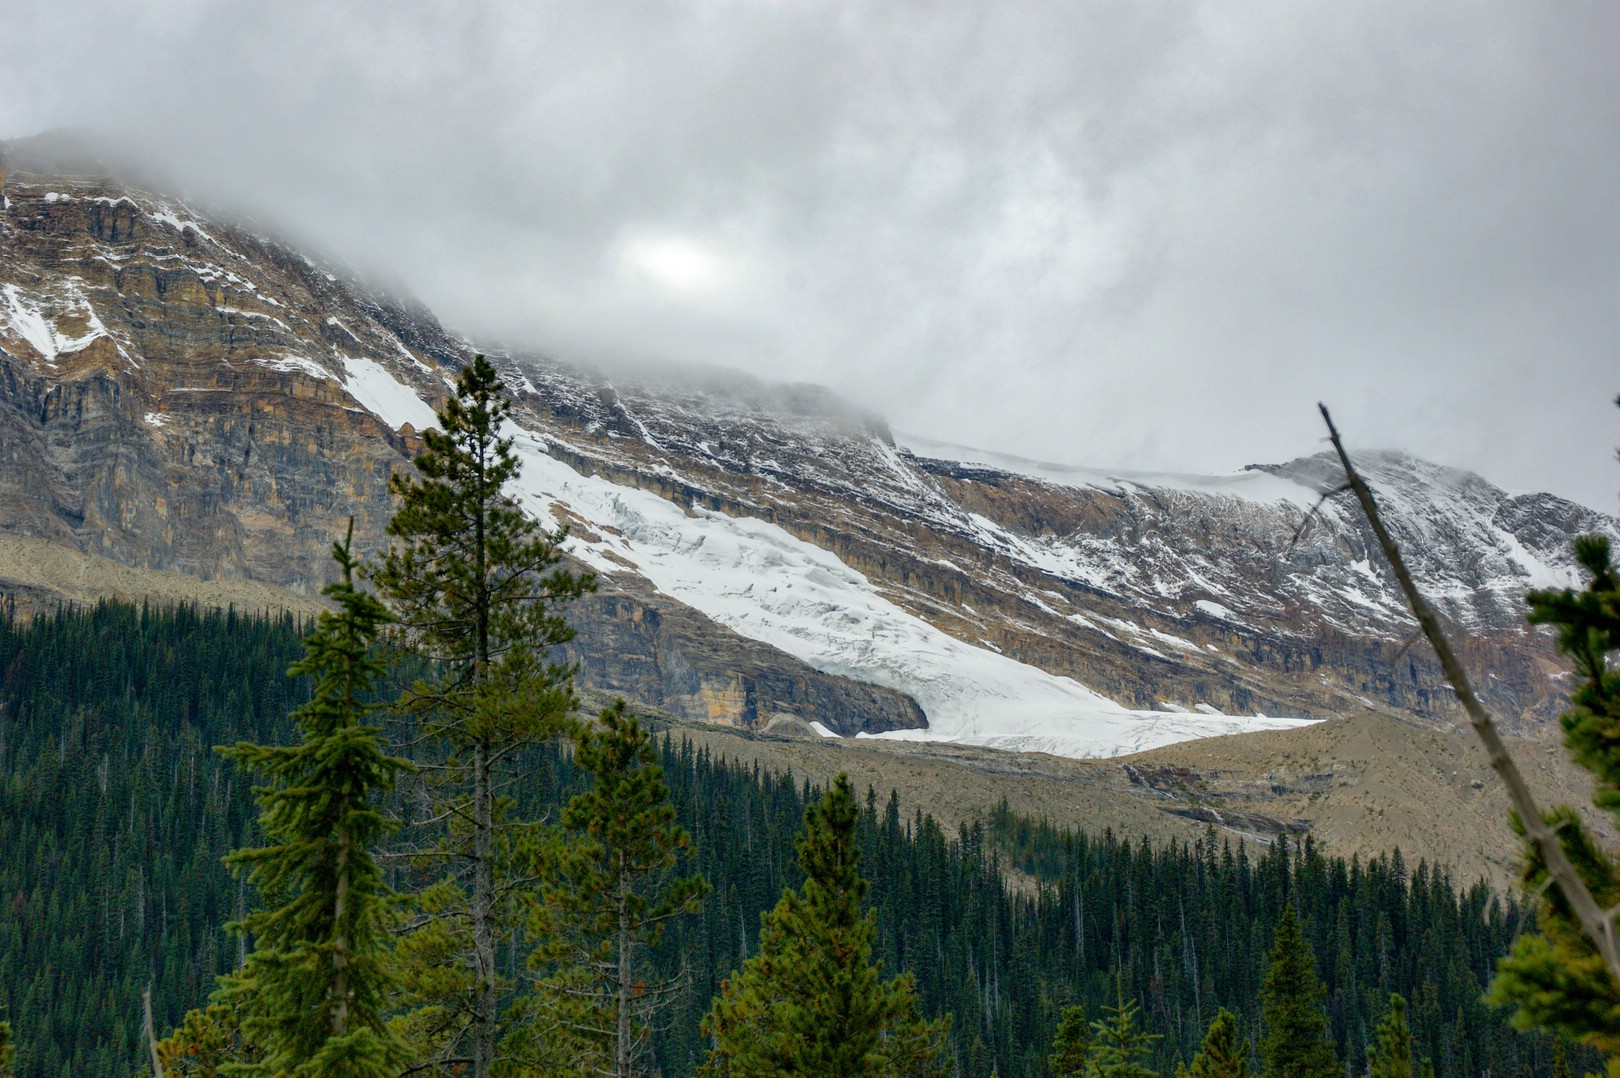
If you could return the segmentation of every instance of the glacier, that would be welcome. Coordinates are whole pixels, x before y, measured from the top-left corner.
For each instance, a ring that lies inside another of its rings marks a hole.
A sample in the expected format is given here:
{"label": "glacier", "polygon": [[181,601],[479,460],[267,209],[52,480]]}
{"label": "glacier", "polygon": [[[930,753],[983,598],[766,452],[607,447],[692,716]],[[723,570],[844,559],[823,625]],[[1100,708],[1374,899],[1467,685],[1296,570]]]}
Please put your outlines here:
{"label": "glacier", "polygon": [[[746,637],[774,646],[817,669],[904,692],[916,701],[928,719],[928,728],[858,736],[914,741],[933,740],[1081,758],[1109,757],[1203,737],[1307,725],[1310,720],[1195,712],[1130,710],[1079,683],[960,640],[882,597],[868,579],[829,552],[763,520],[680,506],[654,493],[581,474],[549,452],[545,438],[509,420],[506,429],[522,468],[509,493],[541,523],[573,522],[569,552],[605,576],[632,567],[659,590]],[[375,365],[365,367],[346,358],[350,396],[395,428],[409,422],[420,428],[431,411],[415,392]]]}

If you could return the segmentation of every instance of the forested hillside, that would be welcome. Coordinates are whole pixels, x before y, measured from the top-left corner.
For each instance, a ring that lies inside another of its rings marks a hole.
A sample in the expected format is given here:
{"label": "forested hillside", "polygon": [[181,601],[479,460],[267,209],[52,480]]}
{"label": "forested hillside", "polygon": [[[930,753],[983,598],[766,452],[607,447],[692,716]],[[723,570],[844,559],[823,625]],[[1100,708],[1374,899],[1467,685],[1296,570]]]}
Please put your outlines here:
{"label": "forested hillside", "polygon": [[[1370,863],[1346,862],[1280,843],[1256,854],[1212,832],[1194,846],[1158,849],[1122,836],[1068,834],[1001,812],[982,825],[945,835],[929,816],[906,814],[888,791],[868,791],[858,829],[878,924],[877,951],[889,972],[912,971],[926,1015],[953,1014],[955,1051],[963,1075],[1042,1076],[1061,1009],[1079,1002],[1093,1018],[1116,996],[1116,977],[1159,1041],[1152,1062],[1160,1074],[1189,1059],[1221,1006],[1232,1010],[1250,1039],[1259,1036],[1258,993],[1280,910],[1294,900],[1326,986],[1330,1029],[1342,1059],[1359,1060],[1392,991],[1406,996],[1418,1055],[1431,1057],[1440,1076],[1549,1074],[1551,1043],[1514,1032],[1479,1000],[1494,962],[1520,927],[1517,908],[1477,886],[1462,893],[1443,869],[1404,865],[1398,852]],[[299,654],[302,627],[290,619],[108,605],[0,627],[0,997],[17,1039],[20,1076],[130,1076],[140,1067],[139,998],[150,982],[160,1030],[207,1000],[215,976],[239,962],[239,942],[222,928],[249,900],[220,857],[256,837],[251,793],[234,764],[212,752],[212,745],[289,740],[289,711],[309,698],[308,686],[284,675]],[[760,914],[800,879],[792,842],[813,791],[794,777],[741,768],[692,748],[669,729],[661,747],[673,801],[713,890],[697,916],[675,919],[655,958],[664,971],[685,962],[692,981],[661,1016],[655,1056],[666,1075],[690,1075],[707,1048],[698,1026],[721,982],[758,945]],[[558,805],[581,786],[569,755],[554,745],[531,751],[523,795],[535,810]]]}

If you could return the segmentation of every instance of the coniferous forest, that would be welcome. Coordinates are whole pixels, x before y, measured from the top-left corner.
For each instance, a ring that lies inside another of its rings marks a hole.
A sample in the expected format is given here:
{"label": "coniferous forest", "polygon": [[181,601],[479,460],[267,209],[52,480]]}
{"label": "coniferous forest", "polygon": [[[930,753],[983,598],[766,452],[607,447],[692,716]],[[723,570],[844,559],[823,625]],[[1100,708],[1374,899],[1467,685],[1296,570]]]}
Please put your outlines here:
{"label": "coniferous forest", "polygon": [[[864,791],[855,828],[876,921],[874,952],[889,973],[911,972],[923,1016],[952,1015],[951,1051],[962,1075],[1043,1075],[1063,1008],[1079,1004],[1093,1020],[1123,997],[1156,1040],[1145,1062],[1161,1075],[1190,1060],[1222,1007],[1252,1045],[1261,1037],[1258,999],[1280,911],[1293,902],[1326,990],[1323,1004],[1339,1059],[1360,1062],[1392,992],[1404,996],[1416,1056],[1430,1058],[1439,1076],[1552,1074],[1555,1047],[1546,1036],[1520,1034],[1481,1000],[1495,963],[1522,927],[1517,906],[1427,865],[1405,865],[1398,853],[1366,863],[1322,856],[1309,842],[1251,851],[1212,832],[1193,845],[1155,848],[1139,840],[1064,832],[999,811],[982,825],[947,834],[928,816],[904,815],[888,791]],[[150,984],[157,1029],[173,1029],[242,959],[246,943],[223,927],[248,912],[253,892],[221,862],[229,851],[261,840],[250,784],[212,745],[292,740],[291,712],[310,699],[309,679],[287,678],[307,627],[289,618],[109,605],[0,626],[0,990],[23,1077],[133,1075],[142,1067],[141,993]],[[690,833],[693,864],[713,887],[695,915],[675,917],[650,957],[658,971],[686,977],[654,1023],[653,1056],[663,1075],[693,1074],[709,1047],[699,1027],[723,981],[758,949],[762,914],[802,881],[793,842],[815,791],[799,780],[720,760],[665,731],[658,746],[678,823]],[[586,787],[568,752],[554,741],[526,750],[520,799],[525,810],[543,814]],[[376,694],[387,699],[412,675],[396,670]],[[1007,887],[1005,868],[1039,884]],[[1593,1065],[1580,1050],[1570,1049],[1572,1066]]]}

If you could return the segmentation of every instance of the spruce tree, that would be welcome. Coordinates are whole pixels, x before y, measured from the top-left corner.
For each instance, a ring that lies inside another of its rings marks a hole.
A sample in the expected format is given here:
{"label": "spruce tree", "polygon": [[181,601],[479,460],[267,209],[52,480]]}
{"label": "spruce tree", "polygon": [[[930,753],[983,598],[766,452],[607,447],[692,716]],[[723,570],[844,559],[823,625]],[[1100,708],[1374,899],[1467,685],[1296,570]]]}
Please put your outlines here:
{"label": "spruce tree", "polygon": [[1177,1067],[1178,1078],[1247,1078],[1248,1072],[1249,1042],[1239,1036],[1236,1017],[1223,1007],[1210,1025],[1200,1049],[1190,1067]]}
{"label": "spruce tree", "polygon": [[573,635],[557,608],[592,587],[592,579],[559,566],[565,530],[544,531],[505,490],[520,472],[510,438],[502,436],[510,405],[494,367],[480,354],[459,373],[453,394],[439,414],[440,430],[425,430],[414,476],[396,475],[390,483],[399,505],[387,528],[391,543],[368,571],[398,622],[405,640],[444,671],[436,681],[417,685],[402,702],[444,754],[432,767],[434,802],[427,821],[443,826],[443,837],[430,852],[447,874],[418,894],[416,927],[402,942],[408,996],[420,1005],[404,1025],[418,1049],[445,1063],[465,1064],[472,1078],[489,1078],[505,1027],[497,953],[517,920],[516,893],[522,885],[509,859],[513,834],[502,792],[515,752],[563,732],[576,705],[570,667],[550,660],[547,651]]}
{"label": "spruce tree", "polygon": [[1082,1074],[1091,1043],[1090,1021],[1083,1006],[1073,1005],[1064,1008],[1050,1054],[1047,1059],[1048,1068],[1056,1078],[1068,1078]]}
{"label": "spruce tree", "polygon": [[882,979],[881,965],[870,957],[876,929],[874,913],[862,912],[869,885],[858,869],[860,853],[856,843],[857,804],[847,775],[840,774],[824,796],[806,809],[804,828],[795,844],[806,879],[800,891],[786,889],[776,907],[764,917],[758,952],[724,983],[701,1027],[713,1044],[703,1073],[722,1078],[768,1078],[779,1075],[815,1075],[824,1078],[896,1078],[946,1073],[945,1019],[930,1024],[921,1020],[910,975]]}
{"label": "spruce tree", "polygon": [[1389,1011],[1380,1021],[1374,1032],[1375,1042],[1367,1046],[1368,1078],[1413,1078],[1413,1044],[1410,1030],[1406,1017],[1406,1000],[1398,994],[1391,994],[1389,1001]]}
{"label": "spruce tree", "polygon": [[[1561,888],[1551,881],[1542,859],[1529,847],[1522,884],[1535,899],[1538,931],[1521,936],[1511,954],[1500,961],[1490,998],[1494,1004],[1515,1006],[1514,1023],[1522,1028],[1541,1028],[1593,1046],[1608,1059],[1610,1073],[1620,1075],[1620,987],[1575,915]],[[1556,626],[1559,649],[1572,660],[1579,684],[1561,721],[1565,743],[1575,761],[1594,774],[1594,803],[1620,823],[1620,669],[1612,655],[1620,649],[1620,573],[1613,564],[1607,538],[1587,535],[1574,542],[1576,560],[1591,578],[1585,590],[1540,591],[1529,594],[1530,622]],[[1546,814],[1568,857],[1601,907],[1612,911],[1620,902],[1620,861],[1593,838],[1573,808],[1563,807]]]}
{"label": "spruce tree", "polygon": [[[542,941],[531,955],[529,965],[544,973],[533,1001],[533,1022],[519,1036],[529,1036],[528,1058],[555,1058],[549,1071],[560,1074],[567,1070],[629,1078],[644,1047],[650,1011],[686,984],[683,975],[657,980],[638,960],[644,949],[656,946],[669,919],[695,912],[710,887],[701,874],[672,875],[680,860],[691,853],[689,834],[677,822],[658,754],[638,720],[620,700],[602,711],[596,725],[581,732],[574,765],[594,778],[592,788],[571,799],[561,821],[568,832],[538,847],[533,874],[544,881],[538,896],[530,899],[530,936]],[[533,1042],[533,1031],[560,1031],[560,1054]]]}
{"label": "spruce tree", "polygon": [[240,1011],[240,1035],[263,1055],[257,1060],[229,1065],[226,1072],[247,1075],[391,1078],[402,1060],[400,1046],[385,1026],[384,1013],[392,982],[388,891],[372,850],[389,827],[374,803],[409,765],[384,753],[377,728],[362,721],[371,707],[364,698],[385,668],[372,649],[387,614],[376,600],[353,586],[352,521],[347,538],[333,549],[343,578],[323,590],[339,609],[322,613],[306,641],[306,654],[288,673],[315,678],[313,699],[294,713],[302,741],[291,747],[242,743],[219,751],[271,781],[255,790],[267,846],[236,850],[226,861],[244,871],[267,907],[250,913],[230,928],[252,937],[254,947],[242,969],[222,979],[217,998]]}
{"label": "spruce tree", "polygon": [[1122,984],[1117,983],[1118,997],[1116,1004],[1103,1006],[1104,1018],[1092,1023],[1091,1042],[1081,1074],[1087,1078],[1156,1078],[1156,1073],[1143,1062],[1152,1052],[1154,1043],[1162,1038],[1148,1034],[1137,1024],[1138,1008],[1136,1002],[1124,1000]]}
{"label": "spruce tree", "polygon": [[1328,1022],[1320,1004],[1326,990],[1316,971],[1312,949],[1300,930],[1292,903],[1285,903],[1283,913],[1278,923],[1270,963],[1261,988],[1262,1022],[1267,1032],[1259,1047],[1263,1078],[1336,1078],[1339,1068],[1333,1045],[1323,1038]]}

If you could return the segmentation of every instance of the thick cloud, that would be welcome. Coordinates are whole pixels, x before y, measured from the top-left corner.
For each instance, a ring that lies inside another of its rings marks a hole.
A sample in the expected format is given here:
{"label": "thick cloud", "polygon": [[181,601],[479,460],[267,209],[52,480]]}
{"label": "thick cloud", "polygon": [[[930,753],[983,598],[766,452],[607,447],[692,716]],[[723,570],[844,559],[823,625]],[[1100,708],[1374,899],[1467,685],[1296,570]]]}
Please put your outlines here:
{"label": "thick cloud", "polygon": [[1316,451],[1321,432],[1313,403],[1326,399],[1355,443],[1401,446],[1519,489],[1548,489],[1616,510],[1620,368],[1620,7],[1607,2],[1130,3],[826,4],[61,3],[11,0],[6,13],[7,62],[0,71],[0,136],[76,124],[136,143],[199,193],[230,201],[363,270],[396,277],[458,329],[579,359],[698,362],[829,384],[917,433],[1066,462],[1182,470],[1224,469]]}

